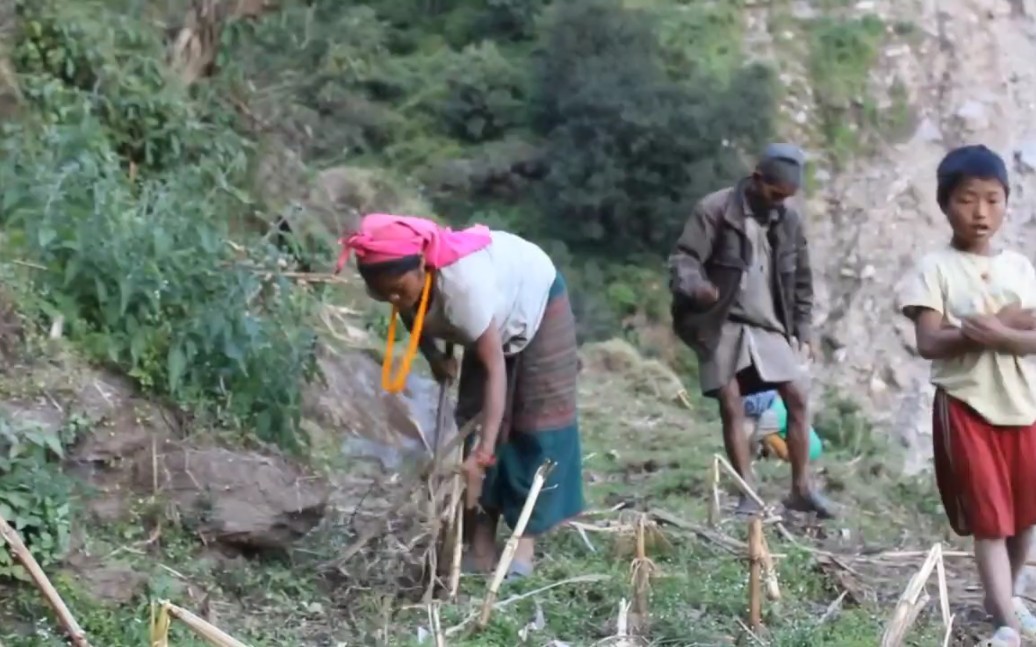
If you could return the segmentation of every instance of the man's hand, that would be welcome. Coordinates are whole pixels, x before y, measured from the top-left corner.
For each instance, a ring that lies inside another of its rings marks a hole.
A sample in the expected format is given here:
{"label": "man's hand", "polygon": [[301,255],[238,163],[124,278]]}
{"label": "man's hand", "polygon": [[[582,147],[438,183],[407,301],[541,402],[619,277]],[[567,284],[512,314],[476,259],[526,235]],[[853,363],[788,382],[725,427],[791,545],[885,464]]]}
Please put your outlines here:
{"label": "man's hand", "polygon": [[799,352],[803,359],[809,362],[815,361],[815,353],[812,344],[807,341],[801,341],[799,344]]}
{"label": "man's hand", "polygon": [[1032,330],[1036,329],[1036,313],[1030,309],[1024,309],[1017,303],[1012,303],[1002,308],[997,312],[996,317],[1009,328],[1016,330]]}
{"label": "man's hand", "polygon": [[1012,330],[996,315],[976,315],[962,319],[961,332],[965,337],[976,342],[984,347],[995,350],[1009,352],[1012,339]]}
{"label": "man's hand", "polygon": [[435,380],[441,384],[455,381],[458,373],[458,364],[456,359],[451,356],[443,356],[429,363]]}
{"label": "man's hand", "polygon": [[701,306],[710,306],[714,304],[718,301],[720,296],[719,291],[711,282],[705,281],[694,290],[692,297],[695,303]]}

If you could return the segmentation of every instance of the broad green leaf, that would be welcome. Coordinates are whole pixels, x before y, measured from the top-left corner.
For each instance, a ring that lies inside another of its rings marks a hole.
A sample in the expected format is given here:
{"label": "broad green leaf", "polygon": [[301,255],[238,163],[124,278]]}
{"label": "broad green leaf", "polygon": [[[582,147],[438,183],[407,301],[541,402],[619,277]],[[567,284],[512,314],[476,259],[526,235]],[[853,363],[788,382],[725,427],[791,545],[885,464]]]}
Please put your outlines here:
{"label": "broad green leaf", "polygon": [[186,359],[183,352],[179,346],[174,344],[170,349],[167,359],[167,365],[169,389],[173,393],[178,393],[180,386],[180,382],[186,368]]}

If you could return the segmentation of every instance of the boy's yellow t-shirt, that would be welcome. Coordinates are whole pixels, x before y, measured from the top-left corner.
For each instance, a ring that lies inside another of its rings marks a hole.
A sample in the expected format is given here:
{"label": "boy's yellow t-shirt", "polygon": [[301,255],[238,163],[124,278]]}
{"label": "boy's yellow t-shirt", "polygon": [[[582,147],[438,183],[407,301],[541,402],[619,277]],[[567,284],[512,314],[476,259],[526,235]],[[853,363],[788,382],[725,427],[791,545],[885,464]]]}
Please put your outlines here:
{"label": "boy's yellow t-shirt", "polygon": [[[991,256],[981,256],[960,251],[948,246],[923,257],[905,282],[900,299],[900,311],[905,313],[912,308],[928,308],[943,314],[945,323],[959,328],[963,317],[978,314],[994,314],[1006,305],[1017,304],[1026,309],[1036,308],[1036,270],[1028,259],[1020,253],[1005,250]],[[955,398],[968,404],[991,424],[1002,426],[1021,426],[1036,423],[1036,371],[1028,358],[990,351],[981,351],[948,359],[932,360],[931,382]]]}

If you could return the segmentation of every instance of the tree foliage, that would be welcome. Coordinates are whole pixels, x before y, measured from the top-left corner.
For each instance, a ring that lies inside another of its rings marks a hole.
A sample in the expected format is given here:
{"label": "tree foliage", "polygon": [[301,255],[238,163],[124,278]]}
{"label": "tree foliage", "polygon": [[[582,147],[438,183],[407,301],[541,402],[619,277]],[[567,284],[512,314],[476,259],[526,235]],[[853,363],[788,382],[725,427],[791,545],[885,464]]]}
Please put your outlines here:
{"label": "tree foliage", "polygon": [[628,256],[630,252],[664,252],[686,218],[688,202],[735,181],[743,167],[737,153],[746,149],[752,151],[772,132],[773,82],[767,69],[753,66],[742,69],[728,85],[701,72],[685,80],[672,78],[666,71],[652,16],[627,9],[617,0],[575,0],[558,6],[545,36],[538,77],[537,126],[547,143],[550,172],[539,193],[550,234],[578,248]]}
{"label": "tree foliage", "polygon": [[201,97],[192,98],[164,78],[157,39],[141,26],[109,15],[107,21],[83,18],[81,5],[26,3],[15,58],[37,118],[6,127],[2,142],[0,223],[19,240],[23,251],[42,268],[34,277],[34,286],[52,315],[66,318],[70,334],[98,357],[126,369],[143,387],[168,396],[194,410],[212,413],[225,423],[246,425],[264,438],[295,446],[301,385],[313,372],[313,333],[305,323],[308,299],[277,275],[275,250],[262,244],[248,245],[252,258],[240,259],[228,244],[232,224],[253,207],[244,183],[249,147],[232,127],[233,115]]}

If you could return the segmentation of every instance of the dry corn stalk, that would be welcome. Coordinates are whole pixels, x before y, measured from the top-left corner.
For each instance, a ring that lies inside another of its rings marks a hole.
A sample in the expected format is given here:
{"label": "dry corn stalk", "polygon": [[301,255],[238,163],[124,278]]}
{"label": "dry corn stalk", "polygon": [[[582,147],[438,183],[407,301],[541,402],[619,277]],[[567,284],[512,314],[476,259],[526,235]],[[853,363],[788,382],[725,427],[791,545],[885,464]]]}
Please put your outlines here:
{"label": "dry corn stalk", "polygon": [[483,628],[487,625],[501,585],[506,576],[514,557],[519,541],[523,534],[530,518],[536,502],[548,476],[555,466],[553,461],[547,460],[539,467],[534,475],[530,490],[512,533],[505,546],[482,604],[477,624],[479,628]]}
{"label": "dry corn stalk", "polygon": [[749,626],[753,632],[759,631],[762,620],[762,592],[761,588],[763,557],[763,538],[762,519],[757,516],[751,520],[749,528],[748,551],[748,556],[750,568],[749,589]]}
{"label": "dry corn stalk", "polygon": [[774,561],[771,553],[764,533],[761,539],[762,545],[763,574],[765,582],[767,596],[769,600],[774,601],[780,600],[780,591]]}
{"label": "dry corn stalk", "polygon": [[24,543],[15,529],[0,514],[0,534],[9,547],[14,557],[19,561],[29,574],[35,584],[57,615],[59,623],[75,647],[90,647],[82,629],[74,618],[62,599]]}
{"label": "dry corn stalk", "polygon": [[446,647],[445,637],[441,623],[438,600],[429,604],[427,608],[428,610],[429,628],[434,640],[435,647]]}
{"label": "dry corn stalk", "polygon": [[[462,563],[464,523],[464,508],[463,504],[464,488],[463,477],[459,473],[453,477],[451,497],[451,508],[453,520],[448,541],[451,547],[451,566],[448,583],[450,599],[456,599],[459,591],[459,585]],[[458,451],[458,457],[462,453]]]}
{"label": "dry corn stalk", "polygon": [[929,599],[925,586],[937,564],[942,560],[941,543],[936,543],[931,548],[926,559],[918,571],[911,579],[900,598],[896,608],[882,638],[881,647],[900,647],[907,632]]}
{"label": "dry corn stalk", "polygon": [[719,489],[720,479],[720,464],[718,458],[714,458],[712,464],[709,478],[711,494],[708,511],[708,525],[713,528],[718,524],[720,511],[720,493]]}
{"label": "dry corn stalk", "polygon": [[168,633],[171,622],[169,617],[174,617],[181,621],[189,627],[200,637],[215,647],[250,647],[245,643],[237,640],[210,623],[195,615],[189,611],[164,600],[157,603],[157,615],[153,606],[152,612],[151,635],[151,647],[168,647]]}
{"label": "dry corn stalk", "polygon": [[646,541],[647,529],[649,521],[646,515],[641,515],[638,520],[636,532],[636,555],[631,565],[631,584],[633,589],[631,630],[635,633],[641,633],[649,617],[648,600],[650,589],[650,580],[656,574],[657,566],[646,554]]}

